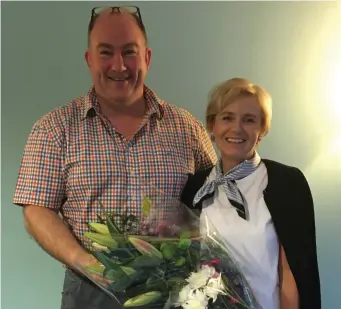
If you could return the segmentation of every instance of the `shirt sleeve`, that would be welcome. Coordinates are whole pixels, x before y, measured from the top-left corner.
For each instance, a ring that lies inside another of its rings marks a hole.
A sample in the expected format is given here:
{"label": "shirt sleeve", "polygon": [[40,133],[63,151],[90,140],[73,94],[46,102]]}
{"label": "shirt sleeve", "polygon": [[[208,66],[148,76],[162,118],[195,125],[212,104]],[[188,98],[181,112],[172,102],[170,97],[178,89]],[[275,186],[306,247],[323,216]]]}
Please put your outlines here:
{"label": "shirt sleeve", "polygon": [[194,145],[195,169],[196,172],[203,170],[208,169],[216,165],[217,161],[217,156],[214,148],[207,132],[202,124],[197,120],[196,130],[196,134]]}
{"label": "shirt sleeve", "polygon": [[33,205],[46,207],[55,210],[59,210],[65,197],[65,182],[63,176],[63,150],[62,145],[54,135],[52,131],[47,130],[47,128],[41,124],[36,124],[33,128],[28,138],[22,159],[14,195],[13,203],[20,206],[32,204]]}

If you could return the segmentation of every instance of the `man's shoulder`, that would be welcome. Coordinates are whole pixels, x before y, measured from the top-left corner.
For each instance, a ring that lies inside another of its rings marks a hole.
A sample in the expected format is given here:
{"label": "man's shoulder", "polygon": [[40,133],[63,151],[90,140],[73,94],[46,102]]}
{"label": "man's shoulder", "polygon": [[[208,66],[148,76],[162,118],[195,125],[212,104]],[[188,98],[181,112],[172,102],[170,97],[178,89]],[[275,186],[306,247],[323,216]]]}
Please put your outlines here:
{"label": "man's shoulder", "polygon": [[198,131],[202,131],[204,127],[202,123],[192,115],[189,111],[185,109],[170,103],[165,100],[160,98],[152,89],[145,85],[144,91],[146,97],[156,109],[158,115],[162,121],[168,125],[171,125],[176,127],[180,126],[182,128],[186,128],[192,130]]}
{"label": "man's shoulder", "polygon": [[76,97],[67,103],[56,108],[47,113],[35,122],[34,127],[39,128],[43,127],[46,129],[54,129],[58,128],[65,127],[73,123],[81,121],[82,118],[85,112],[85,103],[87,96],[83,95],[85,96],[80,96]]}
{"label": "man's shoulder", "polygon": [[172,122],[177,122],[182,125],[184,125],[192,129],[197,129],[201,130],[204,128],[202,122],[201,122],[190,112],[184,108],[174,105],[164,101],[161,102],[164,114],[163,116],[165,121]]}

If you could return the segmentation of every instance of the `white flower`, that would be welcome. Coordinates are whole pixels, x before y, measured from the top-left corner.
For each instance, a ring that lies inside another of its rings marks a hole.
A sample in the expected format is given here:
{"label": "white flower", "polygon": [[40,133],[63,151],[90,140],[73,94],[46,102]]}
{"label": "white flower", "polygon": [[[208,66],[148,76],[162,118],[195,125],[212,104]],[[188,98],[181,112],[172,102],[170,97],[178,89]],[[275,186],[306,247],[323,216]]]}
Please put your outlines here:
{"label": "white flower", "polygon": [[206,285],[208,281],[215,273],[216,272],[214,268],[206,265],[205,265],[197,272],[192,272],[189,278],[186,279],[187,283],[188,282],[192,289],[198,289]]}
{"label": "white flower", "polygon": [[208,298],[206,297],[205,293],[199,290],[194,291],[196,292],[191,292],[188,296],[187,302],[182,304],[183,309],[207,309],[208,302]]}
{"label": "white flower", "polygon": [[190,292],[191,294],[191,289],[189,285],[185,285],[181,290],[178,296],[177,300],[174,304],[175,307],[178,307],[183,305],[188,299]]}
{"label": "white flower", "polygon": [[208,302],[211,298],[215,303],[218,294],[225,294],[224,284],[222,280],[220,275],[216,272],[215,268],[204,264],[198,272],[192,272],[189,278],[186,279],[189,285],[184,286],[180,291],[176,300],[173,305],[176,307],[181,307],[184,309],[207,309]]}
{"label": "white flower", "polygon": [[224,289],[225,291],[225,288],[222,279],[221,281],[221,276],[220,276],[216,278],[211,278],[208,283],[206,287],[204,287],[204,292],[208,298],[210,298],[215,302],[217,298],[218,294],[225,294]]}

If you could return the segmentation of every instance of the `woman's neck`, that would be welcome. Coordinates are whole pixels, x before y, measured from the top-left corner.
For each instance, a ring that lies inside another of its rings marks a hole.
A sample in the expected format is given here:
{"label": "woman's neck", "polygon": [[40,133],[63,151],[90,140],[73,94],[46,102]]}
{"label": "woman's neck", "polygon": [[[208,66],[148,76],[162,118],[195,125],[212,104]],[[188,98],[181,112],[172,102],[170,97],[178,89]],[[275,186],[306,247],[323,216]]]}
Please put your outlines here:
{"label": "woman's neck", "polygon": [[240,164],[246,160],[250,160],[251,159],[255,156],[256,152],[253,153],[253,154],[245,158],[241,159],[226,157],[221,156],[221,162],[222,166],[221,167],[224,174],[228,173],[229,171]]}
{"label": "woman's neck", "polygon": [[221,169],[222,167],[223,174],[225,174],[227,173],[232,169],[244,161],[230,160],[223,160],[222,158],[221,165],[222,163]]}

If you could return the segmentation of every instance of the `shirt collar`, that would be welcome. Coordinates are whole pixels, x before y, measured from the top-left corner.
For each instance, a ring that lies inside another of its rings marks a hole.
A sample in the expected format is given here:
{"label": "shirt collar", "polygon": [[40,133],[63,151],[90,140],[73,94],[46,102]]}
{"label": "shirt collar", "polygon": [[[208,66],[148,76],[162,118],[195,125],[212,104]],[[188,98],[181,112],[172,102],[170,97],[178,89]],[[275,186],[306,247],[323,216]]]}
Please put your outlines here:
{"label": "shirt collar", "polygon": [[[158,120],[162,119],[164,115],[164,108],[165,102],[157,97],[157,95],[148,87],[144,84],[144,95],[148,108],[148,115],[156,114]],[[90,116],[93,116],[99,113],[99,104],[94,87],[93,85],[89,90],[85,98],[84,104],[83,119]]]}

